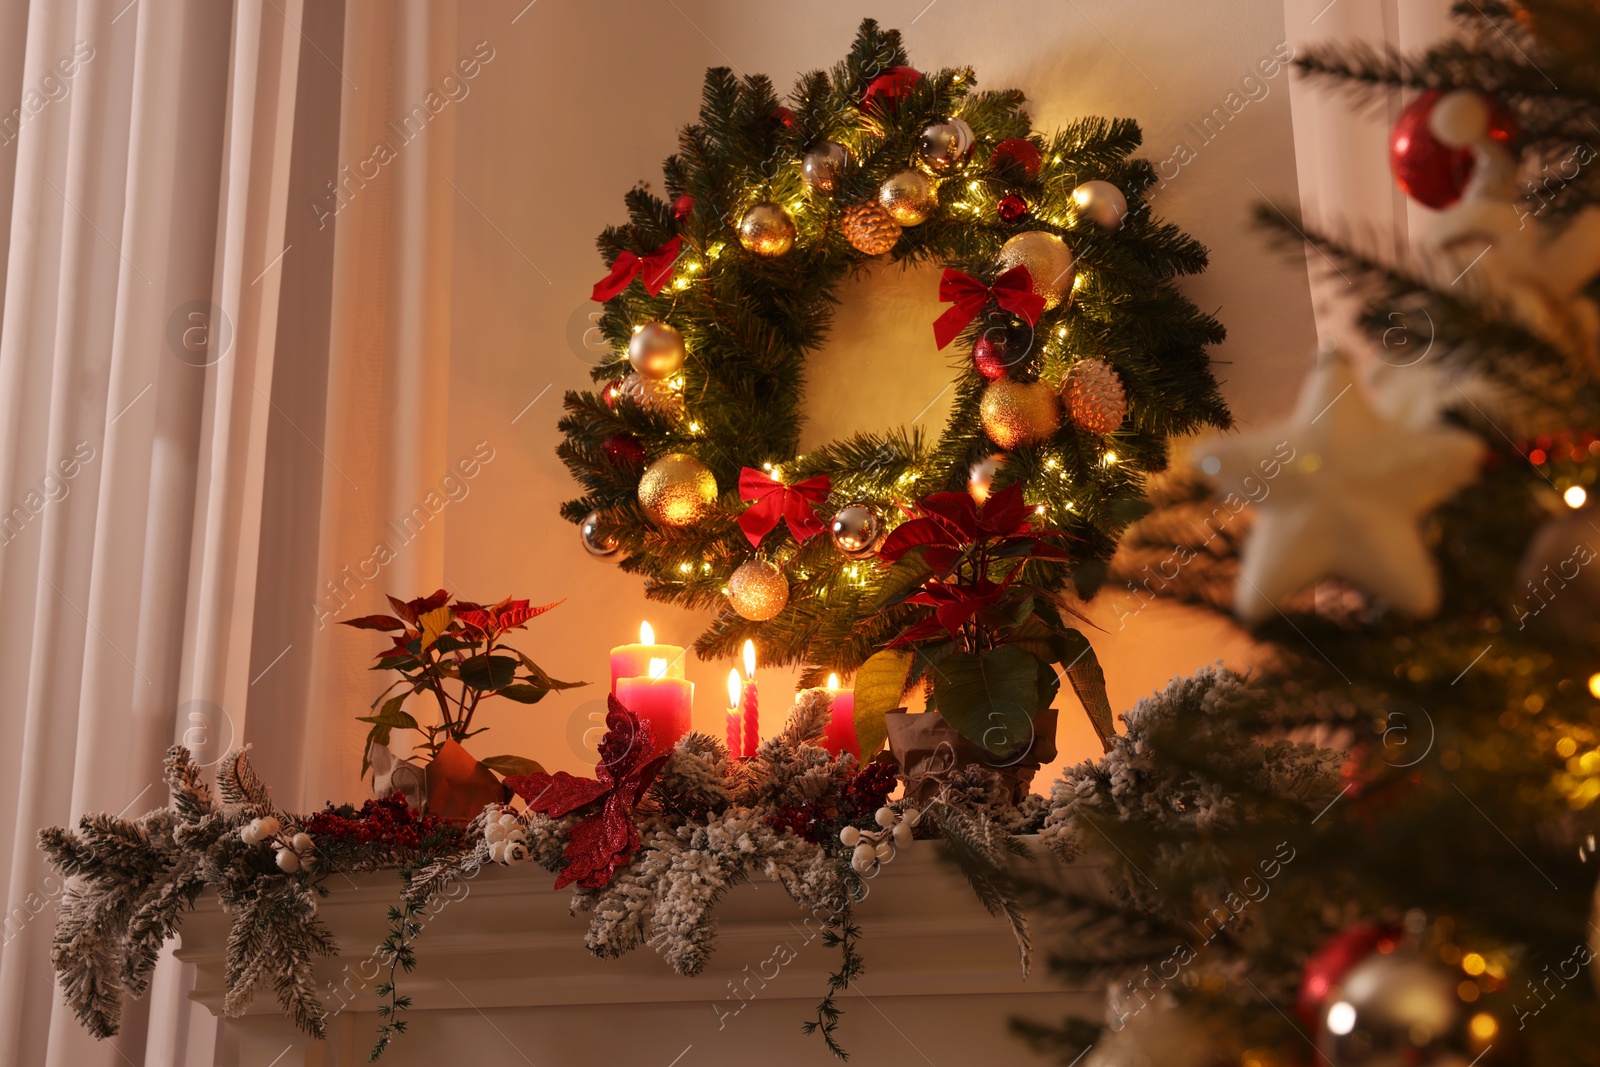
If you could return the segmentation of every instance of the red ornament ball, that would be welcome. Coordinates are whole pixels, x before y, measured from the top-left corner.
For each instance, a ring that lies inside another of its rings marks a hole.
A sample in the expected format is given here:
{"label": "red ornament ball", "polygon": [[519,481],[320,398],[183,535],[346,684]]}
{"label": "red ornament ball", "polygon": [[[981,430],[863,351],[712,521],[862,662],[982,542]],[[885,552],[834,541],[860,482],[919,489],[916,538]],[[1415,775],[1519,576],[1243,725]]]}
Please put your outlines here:
{"label": "red ornament ball", "polygon": [[999,142],[992,153],[990,164],[992,171],[1016,181],[1032,181],[1038,176],[1042,163],[1042,155],[1038,147],[1024,138],[1009,138]]}
{"label": "red ornament ball", "polygon": [[643,464],[646,454],[643,444],[631,434],[619,433],[606,437],[601,444],[602,450],[609,462],[615,467],[634,467]]}
{"label": "red ornament ball", "polygon": [[973,351],[973,367],[981,376],[990,381],[996,381],[1006,376],[1010,370],[1023,362],[1030,352],[1031,332],[993,327],[982,331],[974,344]]}
{"label": "red ornament ball", "polygon": [[1029,206],[1023,198],[1014,194],[1003,197],[997,204],[997,212],[1002,221],[1013,222],[1027,215],[1029,211]]}
{"label": "red ornament ball", "polygon": [[[1418,97],[1403,110],[1390,134],[1390,164],[1396,183],[1402,191],[1422,205],[1435,209],[1445,208],[1459,200],[1473,174],[1475,155],[1471,147],[1453,148],[1441,142],[1430,128],[1430,121],[1435,107],[1446,91],[1429,89]],[[1514,139],[1516,130],[1514,116],[1495,101],[1490,101],[1487,134],[1494,141],[1507,144]]]}
{"label": "red ornament ball", "polygon": [[696,203],[695,199],[692,195],[685,193],[675,199],[672,206],[672,212],[674,219],[681,221],[691,215],[694,210]]}
{"label": "red ornament ball", "polygon": [[916,87],[920,80],[921,73],[912,68],[901,65],[889,68],[869,82],[863,95],[862,105],[864,109],[876,101],[878,106],[892,110],[903,97]]}
{"label": "red ornament ball", "polygon": [[792,110],[784,106],[779,105],[775,110],[774,114],[785,127],[793,128],[795,123],[795,116]]}
{"label": "red ornament ball", "polygon": [[1363,924],[1346,929],[1323,944],[1308,960],[1303,969],[1297,996],[1297,1012],[1311,1025],[1315,1026],[1327,998],[1352,968],[1376,951],[1391,951],[1398,943],[1401,931],[1397,928]]}

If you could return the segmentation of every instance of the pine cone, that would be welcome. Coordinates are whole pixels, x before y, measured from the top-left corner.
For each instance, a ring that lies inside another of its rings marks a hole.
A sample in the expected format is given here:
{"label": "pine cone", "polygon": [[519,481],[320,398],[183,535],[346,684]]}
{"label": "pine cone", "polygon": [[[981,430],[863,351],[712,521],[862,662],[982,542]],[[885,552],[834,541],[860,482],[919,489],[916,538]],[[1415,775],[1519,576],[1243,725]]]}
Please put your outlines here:
{"label": "pine cone", "polygon": [[878,255],[889,252],[898,241],[902,228],[877,202],[868,202],[850,207],[845,211],[842,221],[842,229],[846,238],[855,249],[867,255]]}
{"label": "pine cone", "polygon": [[1091,357],[1079,360],[1071,368],[1062,386],[1062,395],[1073,423],[1089,432],[1102,435],[1111,433],[1121,425],[1126,414],[1125,388],[1115,370],[1103,360]]}
{"label": "pine cone", "polygon": [[665,380],[650,379],[634,371],[623,379],[617,391],[618,398],[631,401],[642,409],[672,419],[680,418],[685,410],[682,394]]}

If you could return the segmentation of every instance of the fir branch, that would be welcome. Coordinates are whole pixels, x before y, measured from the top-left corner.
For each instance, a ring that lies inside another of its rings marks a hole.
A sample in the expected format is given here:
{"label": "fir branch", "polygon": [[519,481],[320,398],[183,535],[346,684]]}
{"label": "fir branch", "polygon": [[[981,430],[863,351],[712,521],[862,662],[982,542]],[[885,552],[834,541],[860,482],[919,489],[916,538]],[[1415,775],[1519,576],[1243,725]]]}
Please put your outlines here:
{"label": "fir branch", "polygon": [[410,973],[417,964],[412,943],[423,927],[419,919],[424,906],[411,893],[412,870],[401,869],[400,875],[404,888],[401,905],[388,908],[389,931],[381,945],[382,952],[389,960],[388,978],[374,989],[381,1002],[377,1013],[380,1020],[375,1043],[369,1053],[368,1062],[377,1062],[394,1038],[405,1033],[408,1023],[401,1015],[411,1007],[412,998],[399,994],[397,987],[398,971]]}
{"label": "fir branch", "polygon": [[862,931],[854,920],[852,903],[848,900],[832,918],[822,935],[825,948],[839,948],[841,956],[840,965],[829,977],[827,993],[815,1008],[815,1018],[802,1023],[802,1031],[807,1034],[820,1033],[831,1054],[843,1061],[849,1061],[849,1053],[836,1041],[835,1032],[844,1011],[837,1005],[837,997],[864,973],[864,960],[857,946]]}

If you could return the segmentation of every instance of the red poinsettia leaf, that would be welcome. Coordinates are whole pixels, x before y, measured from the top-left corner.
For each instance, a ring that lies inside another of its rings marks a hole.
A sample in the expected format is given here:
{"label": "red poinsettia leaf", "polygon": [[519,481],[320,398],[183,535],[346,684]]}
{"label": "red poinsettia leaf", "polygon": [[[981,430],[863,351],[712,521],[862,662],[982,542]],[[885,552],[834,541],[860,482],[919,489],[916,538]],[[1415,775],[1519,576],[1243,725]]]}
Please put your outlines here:
{"label": "red poinsettia leaf", "polygon": [[942,628],[935,617],[925,619],[904,631],[888,642],[886,647],[897,648],[915,643],[943,632]]}
{"label": "red poinsettia leaf", "polygon": [[991,493],[978,513],[976,524],[978,530],[987,537],[994,537],[1026,533],[1029,529],[1029,518],[1033,511],[1026,503],[1021,485],[1015,484]]}
{"label": "red poinsettia leaf", "polygon": [[410,601],[407,606],[414,612],[415,617],[419,618],[429,612],[436,610],[449,602],[450,595],[446,589],[440,588],[429,596]]}
{"label": "red poinsettia leaf", "polygon": [[481,609],[461,610],[455,612],[455,618],[472,629],[485,634],[491,632],[493,625],[493,620],[488,610]]}
{"label": "red poinsettia leaf", "polygon": [[946,543],[957,544],[969,542],[975,539],[978,531],[978,508],[970,494],[963,492],[938,492],[923,498],[918,505],[923,514],[933,518],[942,524],[946,532]]}
{"label": "red poinsettia leaf", "polygon": [[414,625],[417,621],[417,613],[409,603],[402,601],[391,595],[386,595],[387,599],[398,616],[405,621]]}
{"label": "red poinsettia leaf", "polygon": [[576,777],[562,770],[554,774],[513,775],[505,778],[505,784],[526,802],[530,809],[558,818],[593,803],[606,795],[610,790],[610,785],[593,779]]}
{"label": "red poinsettia leaf", "polygon": [[610,883],[617,870],[628,863],[640,845],[640,837],[627,808],[609,801],[601,813],[574,826],[569,832],[564,854],[568,862],[556,880],[555,888],[560,889],[575,882],[583,888],[601,888]]}
{"label": "red poinsettia leaf", "polygon": [[933,545],[926,548],[923,553],[923,561],[937,573],[943,574],[953,570],[964,554],[963,550],[957,547],[942,545]]}
{"label": "red poinsettia leaf", "polygon": [[503,631],[520,627],[530,620],[560,605],[564,600],[530,608],[528,600],[516,600],[508,602],[498,615],[498,627]]}
{"label": "red poinsettia leaf", "polygon": [[367,629],[384,631],[405,630],[405,623],[401,620],[387,615],[371,615],[344,621],[338,624],[360,629]]}
{"label": "red poinsettia leaf", "polygon": [[458,616],[464,612],[469,611],[479,611],[486,610],[483,604],[461,600],[457,600],[453,606],[453,612]]}
{"label": "red poinsettia leaf", "polygon": [[885,539],[878,553],[879,558],[891,563],[898,561],[906,552],[915,547],[929,545],[942,545],[951,543],[946,528],[940,523],[928,518],[916,518],[903,523],[892,531]]}

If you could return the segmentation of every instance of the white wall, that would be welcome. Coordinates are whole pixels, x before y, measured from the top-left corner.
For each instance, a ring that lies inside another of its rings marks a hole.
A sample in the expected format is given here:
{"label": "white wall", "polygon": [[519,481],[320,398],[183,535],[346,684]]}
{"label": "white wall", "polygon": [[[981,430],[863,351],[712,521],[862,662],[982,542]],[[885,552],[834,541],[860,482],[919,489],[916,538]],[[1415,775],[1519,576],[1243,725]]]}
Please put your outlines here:
{"label": "white wall", "polygon": [[[1245,226],[1251,204],[1264,196],[1287,208],[1297,197],[1286,73],[1241,89],[1241,83],[1284,39],[1279,0],[1198,4],[1082,0],[1061,4],[952,0],[810,5],[692,0],[622,3],[496,0],[472,5],[463,15],[462,47],[486,39],[497,52],[459,108],[450,436],[453,456],[486,439],[496,453],[449,515],[446,577],[459,594],[481,600],[511,593],[569,603],[531,626],[524,648],[555,675],[602,683],[535,706],[486,712],[495,732],[476,741],[478,755],[514,750],[572,770],[591,761],[580,741],[606,681],[606,651],[649,617],[662,638],[688,644],[704,623],[698,616],[644,600],[639,579],[588,558],[555,507],[575,489],[555,453],[561,393],[588,385],[587,366],[568,347],[570,325],[591,309],[587,290],[605,271],[592,242],[602,226],[622,218],[621,194],[639,179],[659,183],[659,161],[674,149],[678,127],[695,118],[703,69],[714,64],[768,74],[783,88],[802,70],[830,66],[842,56],[864,14],[903,30],[914,64],[923,70],[970,63],[985,87],[1018,86],[1032,99],[1035,126],[1046,129],[1082,114],[1131,115],[1144,126],[1148,156],[1174,178],[1160,193],[1157,210],[1210,246],[1213,268],[1183,286],[1194,302],[1226,323],[1230,340],[1216,351],[1217,373],[1241,423],[1260,423],[1290,401],[1314,342],[1303,266],[1274,256]],[[910,420],[945,386],[949,372],[928,341],[936,307],[930,279],[872,278],[847,295],[832,349],[814,364],[810,436],[833,437],[877,419]],[[1247,660],[1243,640],[1208,615],[1152,607],[1125,629],[1096,635],[1118,709],[1172,677],[1222,655]],[[690,664],[699,692],[697,725],[717,729],[726,664]],[[1252,98],[1209,143],[1190,125],[1226,102]],[[793,685],[786,672],[761,672],[772,729]],[[1092,754],[1092,735],[1075,714],[1064,716],[1064,759]]]}

